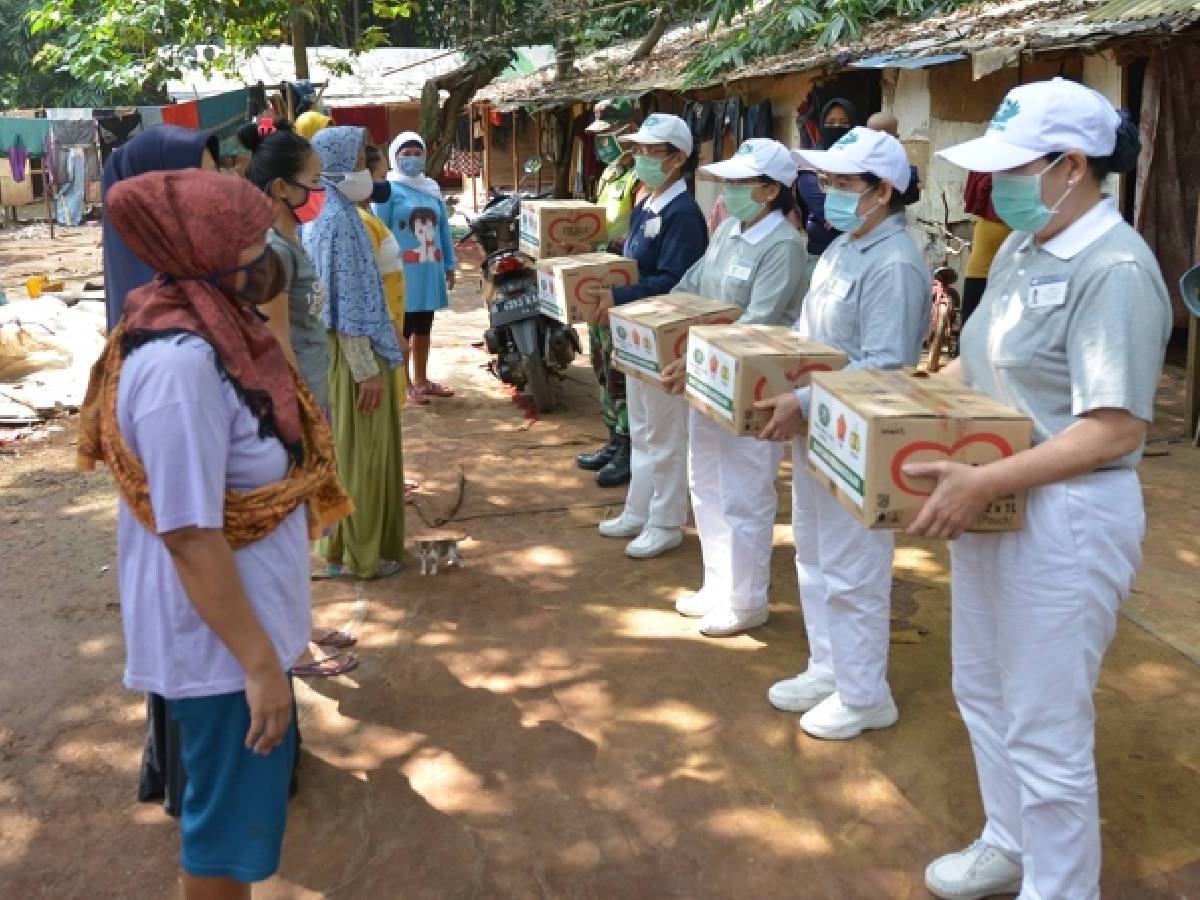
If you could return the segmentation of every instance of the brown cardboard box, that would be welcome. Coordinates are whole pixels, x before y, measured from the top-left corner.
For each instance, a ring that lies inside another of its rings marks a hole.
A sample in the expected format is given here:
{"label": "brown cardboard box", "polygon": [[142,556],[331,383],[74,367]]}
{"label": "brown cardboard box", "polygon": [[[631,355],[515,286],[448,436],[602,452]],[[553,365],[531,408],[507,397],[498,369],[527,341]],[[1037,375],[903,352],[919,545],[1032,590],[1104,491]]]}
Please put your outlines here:
{"label": "brown cardboard box", "polygon": [[587,323],[589,314],[596,305],[587,294],[587,289],[598,286],[609,287],[632,285],[637,282],[639,275],[636,261],[608,253],[593,253],[543,260],[537,262],[539,306],[541,312],[566,324]]}
{"label": "brown cardboard box", "polygon": [[522,201],[519,231],[519,249],[538,260],[593,252],[607,243],[607,221],[603,207],[582,201],[566,200]]}
{"label": "brown cardboard box", "polygon": [[743,312],[737,305],[679,292],[643,300],[615,308],[609,313],[614,349],[613,357],[617,367],[628,375],[661,388],[661,373],[665,367],[681,358],[686,350],[689,330],[692,325],[732,324]]}
{"label": "brown cardboard box", "polygon": [[806,338],[786,326],[745,325],[695,326],[690,330],[687,348],[687,398],[694,408],[740,436],[755,436],[769,421],[769,414],[753,408],[754,403],[808,384],[812,373],[841,369],[848,362],[846,354]]}
{"label": "brown cardboard box", "polygon": [[[1022,414],[948,379],[891,371],[848,370],[814,376],[809,420],[808,469],[827,484],[846,507],[868,528],[905,529],[916,518],[933,486],[932,479],[908,479],[901,473],[904,463],[951,459],[973,465],[991,462],[1031,447],[1032,422]],[[1013,531],[1022,528],[1025,498],[1023,494],[996,499],[970,531]]]}

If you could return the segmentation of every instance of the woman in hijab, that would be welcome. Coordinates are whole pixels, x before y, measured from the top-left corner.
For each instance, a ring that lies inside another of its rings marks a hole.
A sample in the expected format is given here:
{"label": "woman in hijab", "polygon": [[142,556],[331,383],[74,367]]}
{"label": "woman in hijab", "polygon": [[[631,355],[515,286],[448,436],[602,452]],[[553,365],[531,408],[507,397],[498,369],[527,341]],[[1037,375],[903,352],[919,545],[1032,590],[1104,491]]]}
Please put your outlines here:
{"label": "woman in hijab", "polygon": [[[148,172],[194,168],[217,171],[220,144],[214,135],[171,125],[161,125],[147,130],[116,150],[104,166],[102,187],[106,211],[108,193],[113,186],[126,179]],[[178,729],[167,715],[163,698],[150,693],[147,697],[147,732],[139,780],[138,799],[143,802],[163,800],[167,814],[178,816],[186,780],[179,754]],[[108,331],[112,331],[121,319],[127,295],[153,280],[156,271],[129,248],[106,212],[102,225],[102,245]]]}
{"label": "woman in hijab", "polygon": [[448,290],[454,288],[456,262],[447,209],[437,182],[425,174],[427,145],[416,132],[403,132],[391,143],[389,155],[392,168],[388,176],[392,188],[389,200],[375,205],[375,214],[386,223],[400,244],[405,269],[406,297],[404,335],[411,343],[412,370],[410,374],[408,397],[414,403],[427,404],[430,397],[451,397],[454,391],[428,378],[427,368],[431,345],[431,332],[435,312],[449,306]]}
{"label": "woman in hijab", "polygon": [[[161,125],[147,130],[116,150],[105,165],[102,178],[103,202],[107,208],[107,192],[118,182],[146,172],[195,168],[215,171],[218,167],[219,142],[215,135],[171,125]],[[121,318],[126,296],[132,290],[150,282],[156,273],[130,250],[105,215],[102,227],[103,264],[106,294],[107,327],[110,332]]]}
{"label": "woman in hijab", "polygon": [[111,472],[119,494],[118,560],[128,688],[162,695],[178,728],[188,780],[180,817],[184,898],[249,898],[249,883],[268,879],[278,867],[296,747],[296,724],[286,671],[304,651],[309,637],[308,540],[351,509],[335,473],[331,435],[315,400],[289,364],[279,343],[253,307],[277,296],[283,276],[281,261],[265,240],[276,210],[263,193],[246,181],[204,172],[157,172],[126,180],[111,190],[107,213],[129,248],[162,275],[129,295],[126,313],[93,370],[82,412],[78,462],[87,469],[102,460]]}
{"label": "woman in hijab", "polygon": [[405,362],[389,312],[374,249],[356,205],[370,197],[374,186],[365,161],[365,132],[363,128],[334,126],[320,131],[311,142],[320,157],[326,199],[318,217],[302,229],[302,241],[326,293],[325,323],[328,329],[330,360],[329,393],[339,472],[355,504],[356,512],[341,523],[320,543],[319,552],[327,561],[331,578],[348,575],[363,579],[392,576],[401,570],[404,551],[404,487],[399,405],[392,371]]}
{"label": "woman in hijab", "polygon": [[[808,238],[807,252],[810,276],[815,267],[817,260],[842,232],[833,227],[825,218],[825,195],[820,186],[817,171],[803,168],[798,175],[795,188],[798,199],[803,208],[804,229]],[[859,123],[855,105],[843,98],[836,98],[826,103],[821,112],[821,150],[828,151]]]}

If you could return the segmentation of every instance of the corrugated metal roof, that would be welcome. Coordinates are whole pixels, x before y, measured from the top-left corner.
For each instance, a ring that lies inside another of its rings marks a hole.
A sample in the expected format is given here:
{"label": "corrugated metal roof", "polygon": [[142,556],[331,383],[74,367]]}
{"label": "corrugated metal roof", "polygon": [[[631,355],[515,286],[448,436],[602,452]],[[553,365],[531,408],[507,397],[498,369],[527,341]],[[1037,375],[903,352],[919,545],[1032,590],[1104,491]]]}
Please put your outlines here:
{"label": "corrugated metal roof", "polygon": [[[928,57],[963,58],[982,51],[1033,52],[1075,47],[1092,48],[1134,37],[1165,36],[1191,29],[1200,21],[1200,0],[1017,0],[1013,2],[982,4],[919,21],[883,19],[869,27],[857,41],[833,47],[820,47],[810,41],[787,53],[757,61],[737,71],[726,73],[699,88],[823,68],[842,69],[886,54],[895,67],[939,64]],[[669,35],[646,63],[628,64],[634,45],[629,43],[580,61],[576,78],[556,82],[552,68],[484,89],[476,97],[505,109],[521,107],[549,107],[577,101],[587,102],[616,93],[636,94],[657,90],[681,90],[686,82],[684,71],[698,46],[711,38],[703,22]],[[1128,6],[1119,16],[1106,11]]]}
{"label": "corrugated metal roof", "polygon": [[1200,9],[1199,0],[1112,0],[1091,14],[1090,19],[1100,21],[1105,20],[1130,21],[1181,16]]}

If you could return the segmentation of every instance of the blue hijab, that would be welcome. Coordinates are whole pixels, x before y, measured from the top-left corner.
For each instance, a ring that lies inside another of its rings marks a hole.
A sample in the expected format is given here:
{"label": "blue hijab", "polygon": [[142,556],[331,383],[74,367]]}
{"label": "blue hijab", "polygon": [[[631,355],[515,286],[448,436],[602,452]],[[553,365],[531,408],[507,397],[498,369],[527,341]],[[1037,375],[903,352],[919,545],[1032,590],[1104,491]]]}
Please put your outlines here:
{"label": "blue hijab", "polygon": [[318,218],[302,227],[301,239],[327,294],[324,323],[339,334],[369,337],[373,350],[395,369],[404,361],[388,311],[373,245],[362,222],[357,206],[337,189],[339,179],[327,177],[354,172],[366,132],[360,127],[336,126],[324,129],[314,136],[312,144],[321,159],[323,176],[326,187],[324,204]]}
{"label": "blue hijab", "polygon": [[[216,162],[219,152],[219,141],[214,135],[171,125],[161,125],[150,128],[116,150],[105,164],[102,179],[102,190],[105,201],[109,189],[119,181],[149,172],[200,167],[204,150],[208,149]],[[126,297],[129,292],[152,281],[157,272],[133,254],[105,214],[102,225],[103,264],[106,298],[107,326],[110,331],[116,326],[122,315]]]}

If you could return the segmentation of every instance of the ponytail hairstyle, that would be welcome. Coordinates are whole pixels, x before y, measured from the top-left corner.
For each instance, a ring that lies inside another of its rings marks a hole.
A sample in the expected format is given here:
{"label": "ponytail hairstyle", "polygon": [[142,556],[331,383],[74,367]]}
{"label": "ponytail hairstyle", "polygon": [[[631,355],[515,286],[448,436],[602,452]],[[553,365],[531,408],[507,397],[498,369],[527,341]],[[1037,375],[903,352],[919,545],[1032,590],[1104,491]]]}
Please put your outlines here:
{"label": "ponytail hairstyle", "polygon": [[289,181],[295,179],[303,170],[313,150],[309,142],[292,128],[289,122],[277,120],[272,123],[266,120],[244,126],[237,132],[237,139],[252,155],[244,177],[265,193],[269,193],[272,183],[278,179]]}
{"label": "ponytail hairstyle", "polygon": [[1140,156],[1141,144],[1139,129],[1127,110],[1120,110],[1121,121],[1116,132],[1116,141],[1113,152],[1106,157],[1093,158],[1089,156],[1089,166],[1097,181],[1101,181],[1110,174],[1126,174],[1135,170]]}

